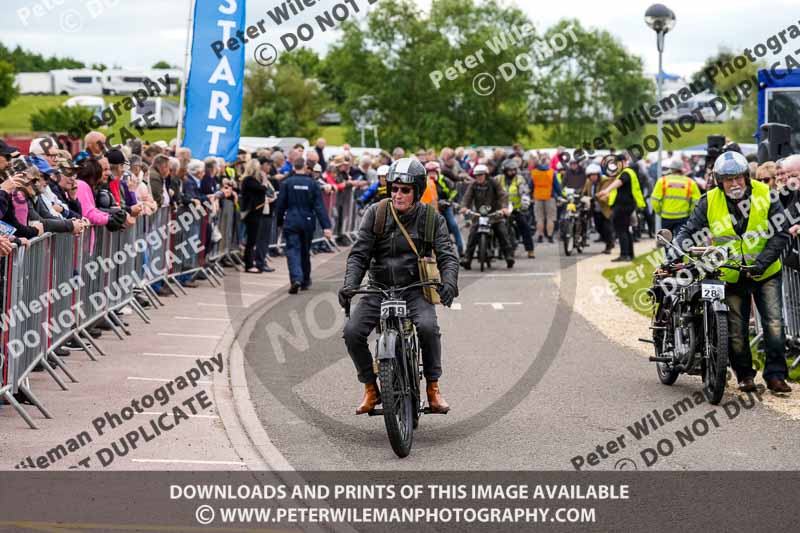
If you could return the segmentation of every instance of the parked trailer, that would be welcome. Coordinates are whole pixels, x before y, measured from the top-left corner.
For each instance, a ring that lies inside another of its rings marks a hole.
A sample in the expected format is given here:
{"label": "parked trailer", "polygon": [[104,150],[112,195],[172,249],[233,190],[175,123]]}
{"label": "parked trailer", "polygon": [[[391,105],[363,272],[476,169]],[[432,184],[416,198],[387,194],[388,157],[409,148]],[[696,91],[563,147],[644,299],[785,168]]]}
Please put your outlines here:
{"label": "parked trailer", "polygon": [[49,95],[54,93],[53,84],[53,78],[51,72],[28,72],[24,73],[19,73],[15,75],[15,83],[21,95]]}
{"label": "parked trailer", "polygon": [[49,71],[53,79],[53,93],[59,95],[101,95],[103,90],[101,74],[99,71],[87,69],[63,69]]}

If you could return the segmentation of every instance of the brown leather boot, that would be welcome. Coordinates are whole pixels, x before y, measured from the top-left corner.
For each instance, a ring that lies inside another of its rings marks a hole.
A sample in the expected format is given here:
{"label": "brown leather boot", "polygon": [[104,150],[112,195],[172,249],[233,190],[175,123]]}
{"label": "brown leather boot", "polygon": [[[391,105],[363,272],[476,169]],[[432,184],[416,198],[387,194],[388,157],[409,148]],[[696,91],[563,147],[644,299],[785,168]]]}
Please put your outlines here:
{"label": "brown leather boot", "polygon": [[361,403],[356,410],[356,415],[365,414],[374,409],[376,405],[380,404],[381,402],[380,392],[376,383],[367,383],[365,386],[365,392]]}
{"label": "brown leather boot", "polygon": [[446,413],[451,409],[440,393],[438,381],[429,381],[427,384],[427,396],[430,409],[432,413]]}

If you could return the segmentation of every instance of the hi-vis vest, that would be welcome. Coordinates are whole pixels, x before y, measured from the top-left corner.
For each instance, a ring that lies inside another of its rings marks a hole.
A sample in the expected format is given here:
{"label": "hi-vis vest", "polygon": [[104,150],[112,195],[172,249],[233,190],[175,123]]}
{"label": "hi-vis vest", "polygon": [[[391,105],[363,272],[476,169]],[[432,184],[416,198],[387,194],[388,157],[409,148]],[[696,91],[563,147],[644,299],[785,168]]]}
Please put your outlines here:
{"label": "hi-vis vest", "polygon": [[510,185],[507,185],[505,175],[500,175],[496,178],[508,194],[509,200],[515,210],[520,210],[522,205],[521,196],[519,190],[519,184],[520,176],[518,175],[513,179]]}
{"label": "hi-vis vest", "polygon": [[[630,177],[631,187],[632,193],[638,209],[643,209],[647,206],[642,193],[637,175],[631,169],[626,167],[621,173],[628,173]],[[609,206],[614,206],[617,197],[618,189],[611,190],[609,197]]]}
{"label": "hi-vis vest", "polygon": [[531,176],[534,184],[533,197],[536,200],[548,200],[552,198],[552,194],[554,174],[550,169],[542,170],[535,168],[531,172]]}
{"label": "hi-vis vest", "polygon": [[[735,233],[725,197],[724,191],[717,187],[707,193],[707,217],[712,236],[713,245],[727,248],[730,259],[738,259],[748,265],[753,264],[760,253],[764,248],[768,240],[769,228],[768,214],[770,205],[769,186],[751,179],[752,190],[749,217],[745,233],[740,237]],[[781,268],[781,262],[778,258],[765,271],[763,275],[755,278],[757,282],[777,273]],[[731,283],[736,283],[739,278],[739,271],[723,268],[722,280]]]}
{"label": "hi-vis vest", "polygon": [[651,195],[653,209],[655,213],[668,220],[680,219],[689,217],[694,206],[701,196],[699,188],[692,178],[676,175],[664,176],[657,182]]}

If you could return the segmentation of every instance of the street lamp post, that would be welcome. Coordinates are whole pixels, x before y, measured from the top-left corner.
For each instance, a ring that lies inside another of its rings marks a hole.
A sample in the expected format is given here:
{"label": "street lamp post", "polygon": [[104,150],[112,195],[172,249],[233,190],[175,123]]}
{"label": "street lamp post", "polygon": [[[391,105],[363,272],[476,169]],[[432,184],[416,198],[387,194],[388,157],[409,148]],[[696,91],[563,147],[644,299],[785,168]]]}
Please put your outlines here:
{"label": "street lamp post", "polygon": [[[653,4],[647,10],[645,14],[645,23],[657,33],[657,47],[659,54],[659,59],[657,91],[657,101],[660,102],[662,97],[663,74],[662,65],[662,58],[664,46],[665,35],[674,28],[676,21],[675,15],[673,11],[662,4]],[[657,179],[662,178],[662,158],[663,136],[663,119],[660,113],[657,120],[658,153],[657,172]]]}
{"label": "street lamp post", "polygon": [[352,109],[350,113],[356,127],[360,131],[362,148],[366,145],[365,134],[367,130],[372,130],[375,136],[375,141],[377,146],[377,127],[376,123],[380,116],[379,112],[374,109],[367,109],[371,104],[371,97],[366,96],[359,99],[360,109]]}

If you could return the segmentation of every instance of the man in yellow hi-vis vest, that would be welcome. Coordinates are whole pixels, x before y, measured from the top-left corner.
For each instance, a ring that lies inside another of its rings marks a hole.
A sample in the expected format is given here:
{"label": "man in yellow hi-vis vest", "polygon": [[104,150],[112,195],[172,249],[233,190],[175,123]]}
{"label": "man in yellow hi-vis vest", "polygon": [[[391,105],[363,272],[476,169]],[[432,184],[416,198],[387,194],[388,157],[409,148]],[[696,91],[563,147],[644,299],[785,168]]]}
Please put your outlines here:
{"label": "man in yellow hi-vis vest", "polygon": [[762,323],[766,355],[763,379],[772,392],[785,393],[792,391],[786,383],[788,372],[785,356],[785,336],[783,324],[782,297],[781,254],[789,242],[788,223],[778,195],[771,197],[769,187],[755,180],[750,180],[748,162],[742,154],[728,151],[720,155],[714,164],[713,173],[718,185],[702,197],[674,241],[683,251],[694,245],[705,245],[705,237],[710,231],[713,245],[727,248],[729,260],[748,266],[747,272],[723,268],[728,322],[730,362],[738,380],[740,391],[751,392],[756,390],[749,335],[751,300],[755,301]]}
{"label": "man in yellow hi-vis vest", "polygon": [[646,203],[640,185],[638,176],[633,168],[626,166],[626,158],[624,154],[617,154],[616,163],[621,169],[612,183],[605,189],[596,195],[601,200],[607,199],[613,210],[612,221],[615,233],[620,243],[620,256],[611,261],[617,262],[624,261],[632,261],[634,257],[633,238],[630,231],[631,217],[636,209],[645,209]]}
{"label": "man in yellow hi-vis vest", "polygon": [[701,195],[698,185],[692,178],[681,175],[683,165],[679,159],[673,159],[667,166],[672,173],[668,175],[663,175],[656,183],[651,194],[651,201],[654,212],[662,218],[661,227],[669,230],[676,234],[686,222],[694,207]]}

